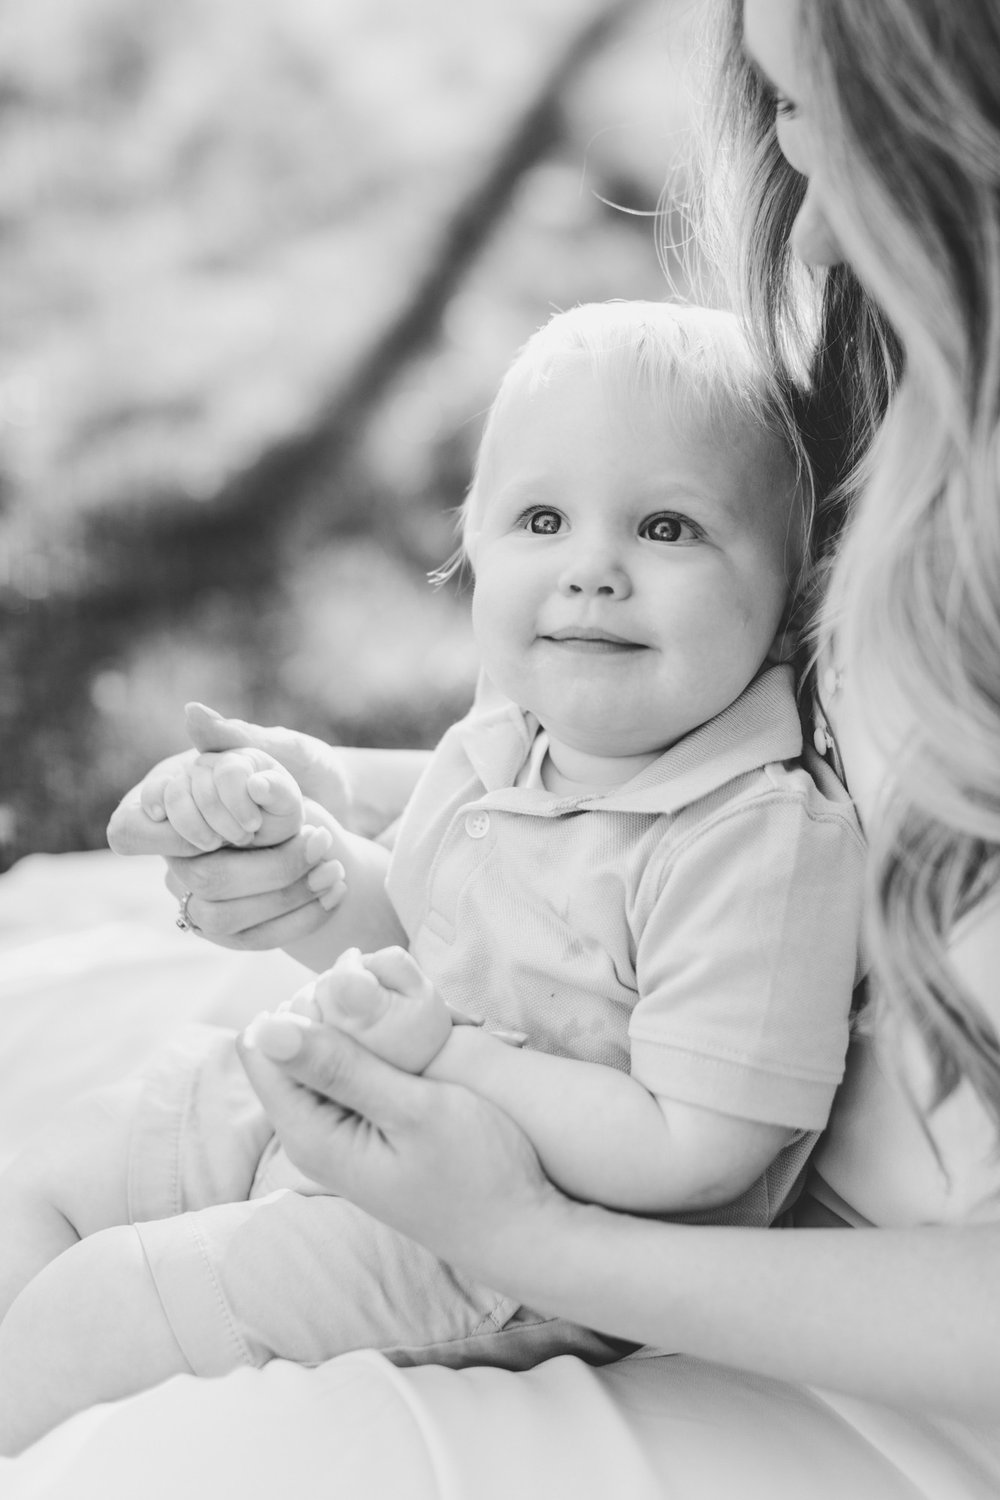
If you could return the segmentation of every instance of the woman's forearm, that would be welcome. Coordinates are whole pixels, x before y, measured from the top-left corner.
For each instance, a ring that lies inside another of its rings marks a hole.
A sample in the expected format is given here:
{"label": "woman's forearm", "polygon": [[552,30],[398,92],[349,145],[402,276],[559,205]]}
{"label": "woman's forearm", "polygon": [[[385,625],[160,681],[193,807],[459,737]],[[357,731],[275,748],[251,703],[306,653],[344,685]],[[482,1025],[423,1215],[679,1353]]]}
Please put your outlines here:
{"label": "woman's forearm", "polygon": [[792,1382],[817,1386],[897,1405],[1000,1418],[1000,1225],[969,1228],[750,1230],[672,1225],[645,1221],[561,1199],[520,1229],[519,1243],[496,1246],[489,1263],[472,1268],[486,1280],[529,1304],[616,1335]]}
{"label": "woman's forearm", "polygon": [[284,1027],[279,1052],[266,1054],[242,1049],[249,1076],[293,1160],[307,1173],[482,1281],[532,1306],[615,1335],[778,1378],[905,1406],[1000,1417],[1000,1225],[960,1228],[752,1230],[679,1225],[644,1219],[573,1201],[546,1182],[526,1138],[508,1114],[467,1089],[396,1071],[331,1026]]}
{"label": "woman's forearm", "polygon": [[376,839],[399,817],[429,759],[430,751],[338,747],[335,752],[344,774],[348,789],[351,827],[356,833]]}

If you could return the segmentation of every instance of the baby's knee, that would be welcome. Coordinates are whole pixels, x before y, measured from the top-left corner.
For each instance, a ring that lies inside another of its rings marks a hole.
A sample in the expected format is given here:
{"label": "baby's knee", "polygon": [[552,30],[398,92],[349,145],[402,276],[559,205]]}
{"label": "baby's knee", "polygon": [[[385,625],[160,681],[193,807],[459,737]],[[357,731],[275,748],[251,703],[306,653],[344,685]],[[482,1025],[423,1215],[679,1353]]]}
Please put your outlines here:
{"label": "baby's knee", "polygon": [[81,1238],[128,1221],[127,1185],[129,1152],[133,1122],[143,1085],[140,1078],[129,1078],[72,1103],[25,1151],[12,1168],[12,1176],[62,1214]]}
{"label": "baby's knee", "polygon": [[97,1347],[111,1337],[126,1313],[130,1280],[139,1270],[134,1256],[143,1253],[133,1229],[103,1231],[66,1249],[36,1275],[15,1300],[3,1324],[3,1355],[6,1366],[25,1369],[39,1359],[48,1367],[83,1379]]}
{"label": "baby's knee", "polygon": [[46,1323],[61,1322],[79,1331],[95,1335],[110,1332],[129,1316],[129,1308],[153,1286],[139,1237],[134,1227],[125,1225],[102,1229],[68,1248],[37,1276],[27,1291],[34,1290],[38,1314]]}
{"label": "baby's knee", "polygon": [[146,1387],[188,1368],[167,1325],[137,1232],[129,1226],[103,1230],[63,1252],[30,1282],[16,1299],[0,1330],[0,1394],[9,1410],[0,1419],[0,1443],[8,1441],[7,1451],[15,1451],[76,1411],[95,1402],[113,1399]]}

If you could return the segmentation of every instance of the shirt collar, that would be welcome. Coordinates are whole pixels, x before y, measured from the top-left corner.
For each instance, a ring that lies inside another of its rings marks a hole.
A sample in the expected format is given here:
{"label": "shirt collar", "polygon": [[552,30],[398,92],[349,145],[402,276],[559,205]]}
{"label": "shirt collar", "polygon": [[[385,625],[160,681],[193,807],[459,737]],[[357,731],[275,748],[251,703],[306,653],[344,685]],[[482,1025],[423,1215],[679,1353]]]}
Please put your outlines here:
{"label": "shirt collar", "polygon": [[[727,709],[677,742],[629,782],[604,794],[567,797],[553,794],[547,803],[551,810],[592,809],[646,813],[675,813],[738,777],[765,764],[796,759],[802,754],[802,728],[794,696],[792,667],[780,665],[766,668]],[[458,729],[468,759],[488,794],[512,788],[540,725],[534,717],[509,703],[481,712],[474,710]],[[544,793],[535,793],[532,798],[545,800]]]}

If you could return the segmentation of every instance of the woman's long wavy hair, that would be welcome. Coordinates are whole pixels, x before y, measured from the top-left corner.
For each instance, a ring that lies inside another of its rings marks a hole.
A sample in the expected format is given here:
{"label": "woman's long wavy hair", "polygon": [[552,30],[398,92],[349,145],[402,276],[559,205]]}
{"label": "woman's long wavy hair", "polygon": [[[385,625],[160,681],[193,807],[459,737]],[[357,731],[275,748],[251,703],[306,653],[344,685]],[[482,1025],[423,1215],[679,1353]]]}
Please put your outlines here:
{"label": "woman's long wavy hair", "polygon": [[967,1079],[1000,1129],[1000,1047],[996,1032],[961,984],[948,959],[955,924],[997,878],[1000,847],[1000,7],[992,0],[879,0],[801,0],[803,60],[809,71],[811,123],[824,143],[826,180],[837,204],[836,229],[853,268],[809,274],[791,262],[788,234],[805,185],[778,153],[770,91],[743,58],[739,3],[729,0],[714,178],[716,243],[729,239],[729,264],[746,313],[797,389],[803,437],[816,477],[820,570],[837,549],[821,614],[821,633],[832,639],[892,770],[871,828],[869,938],[882,994],[917,1020],[933,1066],[938,1101]]}

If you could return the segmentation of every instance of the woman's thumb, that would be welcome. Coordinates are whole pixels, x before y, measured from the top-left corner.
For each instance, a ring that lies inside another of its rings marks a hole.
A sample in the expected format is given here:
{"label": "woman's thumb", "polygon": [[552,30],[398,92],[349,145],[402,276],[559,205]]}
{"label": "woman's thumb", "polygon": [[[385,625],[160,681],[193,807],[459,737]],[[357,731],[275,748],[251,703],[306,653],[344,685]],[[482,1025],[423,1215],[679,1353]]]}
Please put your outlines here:
{"label": "woman's thumb", "polygon": [[192,702],[185,705],[186,726],[193,744],[201,752],[220,751],[260,745],[260,734],[255,732],[254,727],[236,719],[225,718],[214,710],[200,703]]}
{"label": "woman's thumb", "polygon": [[[387,1132],[411,1119],[422,1081],[389,1065],[336,1028],[293,1013],[259,1016],[244,1034],[240,1050],[252,1081],[258,1086],[251,1060],[253,1051],[259,1050],[298,1082],[344,1109],[357,1113]],[[263,1097],[264,1089],[257,1089],[277,1128],[281,1130],[281,1100]]]}

